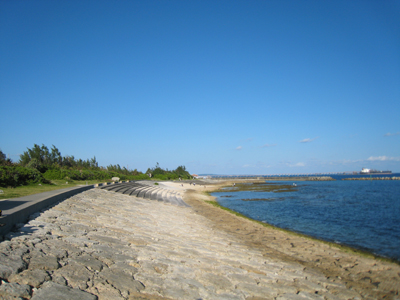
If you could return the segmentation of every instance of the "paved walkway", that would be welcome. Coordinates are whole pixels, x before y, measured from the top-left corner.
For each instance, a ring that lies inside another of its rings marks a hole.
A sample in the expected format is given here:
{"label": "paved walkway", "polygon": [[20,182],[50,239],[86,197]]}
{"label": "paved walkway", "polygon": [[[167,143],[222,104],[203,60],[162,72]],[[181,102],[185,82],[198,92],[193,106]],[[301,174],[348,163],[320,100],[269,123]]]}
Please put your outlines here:
{"label": "paved walkway", "polygon": [[40,202],[48,198],[59,195],[59,194],[78,189],[81,189],[81,186],[75,186],[66,188],[54,190],[22,197],[3,200],[0,200],[0,208],[3,212],[3,216],[9,215],[18,211],[25,207],[33,204],[34,203]]}
{"label": "paved walkway", "polygon": [[83,191],[93,188],[92,184],[87,186],[76,186],[30,195],[22,197],[9,199],[0,201],[0,210],[2,210],[2,215],[0,218],[0,236],[2,236],[9,232],[16,224],[25,222],[29,217],[32,214],[65,199]]}

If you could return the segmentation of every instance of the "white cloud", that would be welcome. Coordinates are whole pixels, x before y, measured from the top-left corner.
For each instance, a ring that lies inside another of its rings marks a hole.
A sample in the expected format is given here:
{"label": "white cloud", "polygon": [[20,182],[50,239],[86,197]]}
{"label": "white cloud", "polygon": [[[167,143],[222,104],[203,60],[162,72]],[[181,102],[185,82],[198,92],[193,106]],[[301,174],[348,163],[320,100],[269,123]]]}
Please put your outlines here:
{"label": "white cloud", "polygon": [[274,147],[277,145],[275,144],[263,144],[265,145],[261,146],[263,148],[270,147]]}
{"label": "white cloud", "polygon": [[393,136],[400,135],[400,132],[395,132],[397,133],[387,133],[383,136]]}
{"label": "white cloud", "polygon": [[291,163],[293,162],[280,162],[280,163],[285,165],[289,167],[303,167],[307,165],[303,162]]}
{"label": "white cloud", "polygon": [[308,143],[313,141],[319,138],[320,137],[316,137],[314,138],[310,139],[312,138],[307,138],[300,141],[298,142],[303,143]]}
{"label": "white cloud", "polygon": [[392,157],[382,156],[374,157],[372,156],[367,159],[369,161],[400,161],[400,157]]}
{"label": "white cloud", "polygon": [[343,160],[329,161],[328,164],[331,165],[346,165],[360,162],[362,160],[357,160],[341,159]]}
{"label": "white cloud", "polygon": [[236,146],[236,150],[241,150],[242,148],[242,146],[238,146],[237,148]]}

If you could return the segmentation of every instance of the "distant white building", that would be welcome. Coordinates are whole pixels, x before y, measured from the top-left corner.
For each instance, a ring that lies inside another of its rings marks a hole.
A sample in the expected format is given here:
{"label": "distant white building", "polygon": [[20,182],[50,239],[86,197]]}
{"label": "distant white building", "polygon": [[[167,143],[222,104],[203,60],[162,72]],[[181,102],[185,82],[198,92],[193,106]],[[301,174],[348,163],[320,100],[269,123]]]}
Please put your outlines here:
{"label": "distant white building", "polygon": [[207,179],[212,177],[209,176],[202,176],[195,174],[190,175],[194,178],[199,179]]}

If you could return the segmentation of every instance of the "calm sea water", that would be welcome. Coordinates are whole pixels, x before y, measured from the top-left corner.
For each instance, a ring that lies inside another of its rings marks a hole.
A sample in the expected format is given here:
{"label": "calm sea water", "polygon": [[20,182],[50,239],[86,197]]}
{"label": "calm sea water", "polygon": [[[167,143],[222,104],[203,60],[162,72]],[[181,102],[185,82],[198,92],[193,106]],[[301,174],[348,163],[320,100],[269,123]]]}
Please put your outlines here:
{"label": "calm sea water", "polygon": [[[229,188],[224,192],[212,193],[221,205],[243,214],[253,219],[265,222],[283,228],[302,233],[320,239],[350,246],[400,261],[400,180],[380,181],[376,180],[366,181],[350,181],[338,180],[336,181],[316,181],[296,182],[297,186],[292,191],[280,192],[250,191],[235,191]],[[267,182],[263,185],[291,184],[294,182],[283,182]]]}

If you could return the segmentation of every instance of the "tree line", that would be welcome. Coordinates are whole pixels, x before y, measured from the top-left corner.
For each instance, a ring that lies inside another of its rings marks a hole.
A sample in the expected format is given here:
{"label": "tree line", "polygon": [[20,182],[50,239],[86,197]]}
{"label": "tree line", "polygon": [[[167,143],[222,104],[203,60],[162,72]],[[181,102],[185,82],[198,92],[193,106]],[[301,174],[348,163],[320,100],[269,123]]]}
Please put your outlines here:
{"label": "tree line", "polygon": [[122,180],[142,180],[151,178],[160,180],[191,179],[190,173],[186,170],[185,166],[179,166],[174,170],[162,169],[157,162],[155,168],[148,168],[145,174],[136,169],[132,170],[122,167],[118,164],[105,167],[99,166],[95,156],[93,158],[84,160],[75,158],[74,156],[62,156],[58,148],[52,145],[51,149],[44,145],[40,146],[35,143],[32,148],[28,148],[20,157],[19,161],[15,163],[10,160],[0,149],[0,186],[4,187],[43,183],[48,183],[52,180],[109,180],[113,177],[118,177]]}

